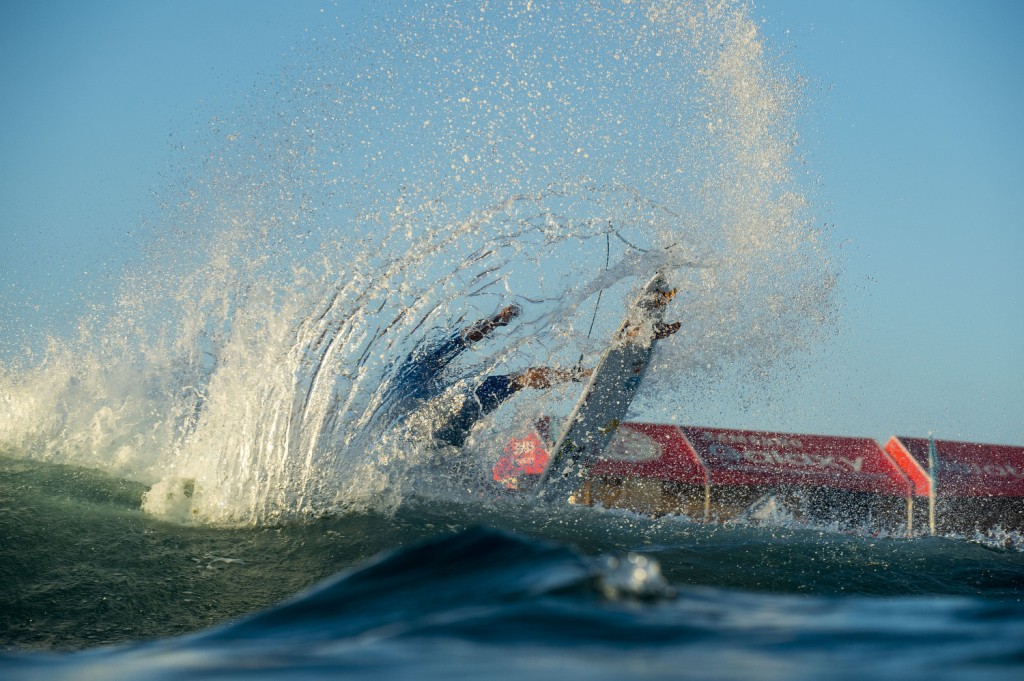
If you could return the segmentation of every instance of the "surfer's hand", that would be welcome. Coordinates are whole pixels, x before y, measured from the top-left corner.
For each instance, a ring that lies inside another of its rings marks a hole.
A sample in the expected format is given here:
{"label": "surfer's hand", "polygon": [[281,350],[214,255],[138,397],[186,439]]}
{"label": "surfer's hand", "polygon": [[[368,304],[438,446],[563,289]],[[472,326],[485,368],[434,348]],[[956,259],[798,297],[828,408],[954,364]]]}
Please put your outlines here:
{"label": "surfer's hand", "polygon": [[515,303],[512,303],[499,311],[492,320],[495,326],[503,326],[508,324],[513,319],[517,317],[521,314],[522,310],[521,306]]}
{"label": "surfer's hand", "polygon": [[497,327],[505,326],[509,324],[511,320],[519,316],[523,309],[517,304],[514,303],[504,307],[490,318],[478,322],[463,331],[462,335],[465,340],[472,342],[477,342],[481,340]]}

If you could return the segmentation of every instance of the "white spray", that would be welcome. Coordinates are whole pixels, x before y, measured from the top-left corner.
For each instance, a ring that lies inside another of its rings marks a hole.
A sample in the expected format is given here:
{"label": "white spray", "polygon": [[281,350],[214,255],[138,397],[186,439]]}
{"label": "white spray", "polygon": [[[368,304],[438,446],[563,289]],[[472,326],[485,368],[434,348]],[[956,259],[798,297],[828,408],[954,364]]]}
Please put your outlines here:
{"label": "white spray", "polygon": [[[425,453],[374,426],[387,376],[414,346],[515,301],[527,310],[521,320],[453,366],[452,381],[539,363],[574,363],[581,352],[596,353],[618,320],[622,300],[659,265],[674,263],[686,334],[665,347],[655,371],[670,388],[668,367],[714,367],[741,361],[764,366],[817,338],[831,314],[832,265],[792,173],[798,88],[793,78],[769,59],[748,5],[741,2],[605,2],[588,3],[433,4],[366,18],[364,24],[326,28],[302,47],[280,77],[211,125],[204,152],[167,193],[147,257],[125,275],[117,308],[83,321],[80,338],[52,342],[43,363],[0,372],[0,443],[13,454],[103,468],[153,484],[144,508],[163,517],[213,523],[262,523],[370,508],[392,509],[416,483],[407,477]],[[603,310],[592,330],[593,302],[601,289]],[[537,401],[516,411],[544,411]]]}

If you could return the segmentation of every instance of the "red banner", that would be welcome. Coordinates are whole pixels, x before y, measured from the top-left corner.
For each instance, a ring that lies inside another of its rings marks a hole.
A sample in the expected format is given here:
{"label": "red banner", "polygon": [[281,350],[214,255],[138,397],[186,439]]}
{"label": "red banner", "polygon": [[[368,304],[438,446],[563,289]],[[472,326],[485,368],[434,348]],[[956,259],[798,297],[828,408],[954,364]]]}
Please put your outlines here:
{"label": "red banner", "polygon": [[912,492],[911,484],[896,465],[872,438],[864,438],[803,435],[694,427],[683,427],[681,430],[707,469],[712,487],[722,485],[771,486],[785,485],[834,488],[869,493],[910,496]]}
{"label": "red banner", "polygon": [[929,439],[897,436],[890,439],[886,448],[920,489],[916,478],[932,473],[937,495],[968,497],[1024,497],[1024,447],[959,442],[939,440],[934,441],[936,471],[929,471]]}
{"label": "red banner", "polygon": [[[636,478],[668,481],[690,485],[769,487],[781,485],[840,489],[875,494],[928,497],[932,482],[928,461],[929,440],[922,438],[892,437],[884,450],[871,438],[806,435],[630,422],[621,425],[604,458],[593,466],[590,474],[600,477]],[[939,495],[974,497],[1024,497],[1024,447],[935,441],[938,476],[936,490]],[[543,439],[534,433],[524,438],[513,438],[494,470],[494,480],[514,488],[525,478],[539,475],[547,461],[546,420]]]}
{"label": "red banner", "polygon": [[606,458],[599,462],[590,471],[595,476],[648,478],[704,486],[706,481],[706,474],[704,466],[677,426],[640,423],[622,423],[606,452]]}

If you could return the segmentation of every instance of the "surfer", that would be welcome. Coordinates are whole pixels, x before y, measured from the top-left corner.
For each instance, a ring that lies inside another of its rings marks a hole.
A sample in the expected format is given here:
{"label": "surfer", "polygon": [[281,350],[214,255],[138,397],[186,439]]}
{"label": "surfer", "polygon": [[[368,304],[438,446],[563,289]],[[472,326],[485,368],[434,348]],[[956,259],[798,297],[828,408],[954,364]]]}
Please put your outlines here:
{"label": "surfer", "polygon": [[419,426],[418,430],[430,431],[430,439],[436,444],[459,448],[464,444],[476,422],[493,411],[520,390],[527,388],[546,389],[560,383],[581,380],[590,375],[590,370],[579,367],[567,370],[549,367],[532,367],[520,372],[488,376],[473,389],[464,383],[449,385],[442,378],[443,371],[466,349],[490,335],[495,329],[505,326],[521,314],[521,306],[514,304],[502,308],[494,316],[479,321],[421,352],[414,350],[395,374],[393,386],[389,391],[392,421],[405,417]]}
{"label": "surfer", "polygon": [[[403,419],[415,433],[427,434],[431,444],[462,448],[475,424],[522,389],[547,389],[557,384],[581,381],[591,375],[592,370],[579,366],[569,369],[546,367],[532,367],[519,372],[488,376],[474,388],[463,381],[451,385],[442,379],[443,371],[466,349],[490,335],[495,329],[506,326],[523,312],[518,304],[503,307],[491,317],[479,321],[423,351],[414,350],[396,372],[392,384],[385,399],[392,424]],[[655,338],[664,338],[678,330],[680,323],[666,324],[656,324]]]}

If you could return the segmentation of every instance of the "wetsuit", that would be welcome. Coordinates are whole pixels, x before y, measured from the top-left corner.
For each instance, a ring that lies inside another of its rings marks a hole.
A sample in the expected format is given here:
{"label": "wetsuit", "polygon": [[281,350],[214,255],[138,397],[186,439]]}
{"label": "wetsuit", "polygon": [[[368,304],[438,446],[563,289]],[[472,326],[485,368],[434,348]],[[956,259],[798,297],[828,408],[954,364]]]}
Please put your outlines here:
{"label": "wetsuit", "polygon": [[[388,397],[390,404],[388,411],[392,422],[402,419],[440,397],[450,386],[441,380],[441,374],[471,343],[464,338],[462,333],[458,333],[420,354],[415,349],[397,371]],[[446,413],[437,415],[438,423],[431,424],[435,443],[459,447],[464,444],[472,428],[479,419],[491,412],[520,389],[513,376],[495,375],[488,377],[473,390],[467,389],[460,405]]]}
{"label": "wetsuit", "polygon": [[492,412],[521,388],[509,375],[495,375],[488,377],[478,386],[466,396],[460,408],[453,414],[434,433],[435,440],[456,447],[462,447],[472,428],[479,419]]}

